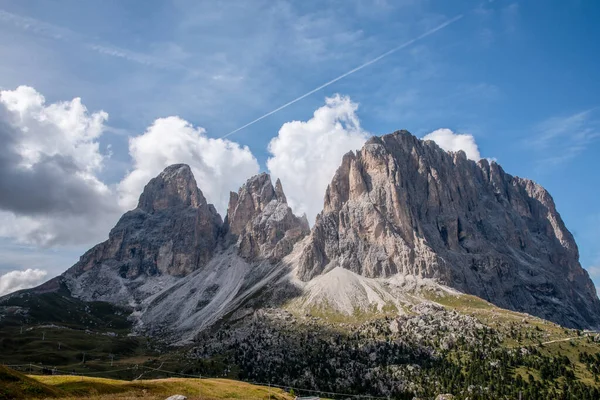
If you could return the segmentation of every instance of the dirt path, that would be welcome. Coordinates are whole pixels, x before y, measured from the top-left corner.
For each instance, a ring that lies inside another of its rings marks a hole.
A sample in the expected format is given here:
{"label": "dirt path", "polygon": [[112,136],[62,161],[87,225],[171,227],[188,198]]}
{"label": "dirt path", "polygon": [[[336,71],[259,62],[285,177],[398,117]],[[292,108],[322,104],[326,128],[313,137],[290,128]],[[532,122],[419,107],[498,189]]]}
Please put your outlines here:
{"label": "dirt path", "polygon": [[[587,335],[585,336],[578,336],[561,339],[552,340],[550,341],[540,343],[543,345],[559,342],[562,342],[569,341],[574,339],[586,337]],[[539,347],[539,344],[538,345]]]}

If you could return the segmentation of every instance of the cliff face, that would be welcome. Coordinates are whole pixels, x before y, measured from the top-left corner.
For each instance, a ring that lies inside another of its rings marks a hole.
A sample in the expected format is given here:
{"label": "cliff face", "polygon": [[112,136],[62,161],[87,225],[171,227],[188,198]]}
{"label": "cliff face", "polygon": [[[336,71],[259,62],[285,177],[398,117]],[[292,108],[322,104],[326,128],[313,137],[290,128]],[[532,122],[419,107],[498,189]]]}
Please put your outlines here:
{"label": "cliff face", "polygon": [[56,290],[64,285],[73,296],[86,301],[104,301],[120,305],[134,307],[138,328],[153,335],[168,337],[175,341],[190,340],[195,332],[215,322],[225,314],[234,311],[243,301],[288,270],[277,265],[291,251],[295,243],[307,235],[309,230],[306,218],[295,217],[288,205],[280,181],[273,187],[269,175],[263,174],[251,178],[236,193],[232,193],[225,224],[212,205],[208,204],[187,165],[172,165],[147,184],[136,208],[124,214],[110,233],[109,239],[86,252],[77,263],[61,276],[31,291],[37,293]]}
{"label": "cliff face", "polygon": [[257,308],[294,304],[300,308],[321,308],[350,315],[357,309],[403,309],[404,305],[427,300],[419,296],[421,288],[473,294],[504,308],[525,312],[571,327],[600,327],[600,303],[591,280],[578,262],[578,250],[571,234],[565,227],[549,193],[534,182],[509,175],[495,162],[468,160],[463,152],[447,153],[432,142],[419,140],[405,131],[370,139],[358,153],[347,153],[325,193],[324,207],[311,230],[305,217],[294,216],[279,181],[274,184],[266,173],[251,178],[235,193],[231,194],[225,223],[199,190],[188,165],[172,165],[147,184],[136,208],[126,213],[109,234],[109,239],[88,251],[63,275],[26,292],[33,295],[67,289],[75,297],[85,301],[98,300],[135,308],[133,316],[142,330],[155,335],[168,335],[173,341],[188,340],[227,315],[250,313]]}
{"label": "cliff face", "polygon": [[566,229],[551,197],[545,189],[531,181],[509,175],[495,162],[468,160],[463,152],[447,153],[430,141],[422,141],[404,131],[370,139],[358,153],[347,153],[326,192],[323,212],[318,216],[298,265],[297,276],[306,281],[338,266],[368,277],[387,277],[397,274],[433,278],[446,285],[483,298],[502,307],[529,313],[570,326],[597,326],[600,318],[600,304],[589,276],[579,264],[577,247],[570,232]]}
{"label": "cliff face", "polygon": [[268,174],[264,173],[251,178],[239,189],[238,193],[231,193],[225,225],[229,234],[236,240],[240,256],[250,261],[255,260],[266,259],[273,263],[277,263],[285,256],[290,253],[295,243],[310,232],[307,217],[297,218],[289,207],[279,179],[274,188]]}
{"label": "cliff face", "polygon": [[77,275],[95,268],[106,266],[118,270],[119,275],[128,279],[133,279],[143,276],[165,275],[184,276],[206,264],[213,257],[222,226],[222,221],[212,204],[208,204],[202,193],[198,188],[190,168],[186,165],[179,164],[168,167],[159,175],[148,183],[140,197],[137,208],[124,214],[110,233],[107,241],[96,246],[84,254],[78,263],[71,268],[71,274]]}

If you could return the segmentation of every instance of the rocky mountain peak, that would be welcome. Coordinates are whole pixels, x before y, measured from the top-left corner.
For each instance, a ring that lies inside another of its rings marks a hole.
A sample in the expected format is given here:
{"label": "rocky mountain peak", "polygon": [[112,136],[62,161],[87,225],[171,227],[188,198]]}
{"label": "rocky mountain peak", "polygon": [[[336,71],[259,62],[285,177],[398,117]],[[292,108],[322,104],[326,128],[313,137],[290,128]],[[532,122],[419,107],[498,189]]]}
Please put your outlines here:
{"label": "rocky mountain peak", "polygon": [[166,275],[183,276],[203,267],[210,260],[217,249],[217,244],[222,231],[222,220],[212,204],[208,204],[198,186],[188,165],[179,164],[168,167],[145,186],[137,208],[124,214],[110,233],[108,240],[95,246],[83,255],[78,263],[65,273],[78,283],[72,289],[76,295],[96,300],[105,300],[118,303],[125,294],[130,292],[123,288],[141,277]]}
{"label": "rocky mountain peak", "polygon": [[275,189],[272,184],[270,177],[267,173],[262,173],[252,177],[241,187],[237,193],[233,192],[230,193],[230,198],[226,220],[229,227],[229,231],[233,234],[238,235],[242,232],[248,222],[262,212],[270,202],[274,200],[283,204],[287,204],[280,185],[279,189],[283,197],[279,197]]}
{"label": "rocky mountain peak", "polygon": [[319,307],[351,315],[357,310],[381,310],[390,305],[399,308],[419,299],[406,291],[426,287],[472,294],[504,308],[525,312],[571,327],[600,327],[600,303],[590,278],[579,264],[577,247],[570,232],[566,228],[549,193],[533,181],[509,175],[496,162],[468,160],[464,152],[445,152],[434,141],[422,141],[403,130],[392,134],[370,138],[358,152],[347,152],[326,191],[323,208],[311,230],[305,217],[296,217],[287,203],[282,183],[265,173],[253,177],[231,194],[225,223],[200,191],[188,165],[171,165],[146,185],[137,208],[124,214],[105,241],[90,250],[58,280],[39,289],[55,290],[58,283],[67,287],[75,298],[137,306],[135,319],[150,332],[161,332],[163,327],[172,327],[173,337],[185,335],[186,341],[226,316],[286,303],[308,308]]}
{"label": "rocky mountain peak", "polygon": [[178,207],[199,207],[206,204],[206,200],[202,193],[198,187],[192,172],[189,166],[185,164],[176,164],[167,167],[158,176],[154,178],[145,186],[144,190],[139,199],[138,208],[148,212],[152,212],[169,208]]}
{"label": "rocky mountain peak", "polygon": [[276,181],[275,188],[275,193],[277,198],[282,202],[287,204],[287,199],[283,191],[283,188],[280,180],[279,177]]}
{"label": "rocky mountain peak", "polygon": [[444,284],[488,300],[502,307],[530,313],[570,326],[594,326],[600,322],[600,304],[591,281],[579,263],[576,243],[564,224],[549,193],[534,182],[509,175],[495,162],[468,160],[464,152],[446,152],[431,141],[421,141],[404,130],[383,136],[370,138],[359,152],[346,154],[326,192],[323,212],[318,216],[298,265],[298,276],[306,282],[339,266],[366,277],[382,278],[397,274],[435,279]]}
{"label": "rocky mountain peak", "polygon": [[291,251],[293,244],[308,233],[309,229],[306,218],[299,218],[295,216],[288,204],[279,178],[274,188],[269,174],[263,173],[251,178],[241,187],[237,193],[231,192],[226,222],[228,233],[236,239],[240,254],[247,259],[267,259],[273,262],[277,262]]}

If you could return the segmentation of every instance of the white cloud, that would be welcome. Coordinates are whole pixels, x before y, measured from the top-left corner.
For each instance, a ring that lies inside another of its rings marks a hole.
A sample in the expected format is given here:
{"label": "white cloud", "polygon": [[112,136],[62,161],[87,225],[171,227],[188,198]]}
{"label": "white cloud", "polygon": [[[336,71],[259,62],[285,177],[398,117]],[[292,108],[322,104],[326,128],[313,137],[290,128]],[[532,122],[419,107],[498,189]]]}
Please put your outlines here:
{"label": "white cloud", "polygon": [[0,139],[3,145],[0,149],[0,236],[20,242],[43,246],[82,244],[89,245],[103,240],[124,209],[133,208],[144,186],[167,166],[176,163],[186,163],[191,166],[198,184],[210,202],[214,203],[221,213],[225,212],[230,191],[236,191],[247,178],[259,171],[258,162],[248,148],[227,140],[207,138],[202,128],[197,128],[177,117],[157,119],[142,135],[130,138],[129,149],[133,162],[132,171],[115,187],[110,187],[97,178],[112,150],[107,146],[105,155],[101,152],[98,140],[103,132],[108,115],[103,111],[90,113],[78,98],[65,102],[46,104],[44,96],[31,87],[22,86],[14,90],[0,91]]}
{"label": "white cloud", "polygon": [[41,283],[46,276],[48,272],[38,269],[27,269],[23,271],[15,270],[0,276],[0,296],[19,290],[33,287]]}
{"label": "white cloud", "polygon": [[89,243],[98,240],[106,235],[119,210],[110,188],[97,178],[106,157],[100,152],[98,140],[108,116],[104,111],[89,113],[79,97],[67,102],[46,104],[44,97],[32,87],[21,86],[14,90],[0,91],[0,139],[2,143],[0,150],[0,236],[41,245]]}
{"label": "white cloud", "polygon": [[443,128],[432,132],[423,137],[423,140],[432,140],[439,146],[446,151],[456,152],[460,150],[464,151],[469,159],[477,161],[481,158],[478,147],[473,136],[469,134],[458,134],[449,129]]}
{"label": "white cloud", "polygon": [[284,124],[279,131],[278,136],[272,139],[268,148],[272,156],[267,162],[268,169],[275,178],[280,178],[290,204],[296,214],[306,213],[311,223],[322,209],[325,191],[341,162],[342,156],[349,151],[360,149],[368,137],[368,133],[362,129],[356,111],[359,106],[348,98],[337,95],[326,99],[326,105],[316,110],[312,118],[307,121],[293,121]]}
{"label": "white cloud", "polygon": [[249,148],[228,140],[207,138],[203,128],[196,128],[186,121],[178,117],[159,118],[141,135],[131,138],[129,142],[129,149],[133,162],[133,169],[119,185],[119,203],[125,209],[135,207],[140,194],[148,181],[157,175],[167,166],[177,163],[185,163],[190,165],[198,185],[210,203],[214,204],[218,211],[224,216],[229,198],[229,191],[236,191],[251,176],[259,172],[259,165]]}
{"label": "white cloud", "polygon": [[90,173],[97,172],[102,166],[103,156],[99,151],[99,145],[96,139],[102,134],[104,123],[109,115],[103,111],[90,114],[79,98],[75,98],[69,102],[63,102],[46,105],[44,97],[32,87],[21,86],[13,91],[8,90],[0,92],[0,101],[13,116],[12,122],[19,130],[19,144],[16,149],[21,157],[23,166],[29,167],[38,162],[44,156],[50,156],[59,155],[72,157],[77,167],[84,173]]}

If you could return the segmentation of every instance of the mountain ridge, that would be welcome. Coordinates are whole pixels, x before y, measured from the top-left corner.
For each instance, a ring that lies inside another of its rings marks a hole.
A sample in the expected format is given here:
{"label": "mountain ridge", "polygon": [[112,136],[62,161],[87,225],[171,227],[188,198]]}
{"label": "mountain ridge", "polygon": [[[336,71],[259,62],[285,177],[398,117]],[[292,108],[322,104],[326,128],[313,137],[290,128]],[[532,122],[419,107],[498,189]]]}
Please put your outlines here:
{"label": "mountain ridge", "polygon": [[360,151],[347,153],[326,191],[323,209],[311,229],[305,217],[296,217],[289,206],[279,179],[274,186],[268,173],[252,177],[236,192],[231,192],[227,215],[222,219],[197,186],[189,166],[178,164],[170,166],[146,185],[136,208],[124,214],[106,241],[92,248],[68,271],[41,286],[14,294],[56,290],[58,282],[67,286],[72,296],[87,301],[104,301],[133,309],[131,316],[138,331],[168,337],[170,342],[188,341],[227,315],[246,315],[262,307],[277,307],[290,302],[304,308],[332,305],[335,312],[348,313],[372,308],[402,310],[426,299],[419,293],[424,290],[473,294],[502,307],[536,315],[570,327],[596,327],[600,320],[600,304],[587,273],[579,266],[577,245],[562,221],[548,192],[532,181],[508,175],[496,162],[468,160],[464,152],[447,153],[433,142],[419,140],[406,131],[369,139]]}
{"label": "mountain ridge", "polygon": [[324,210],[318,216],[299,267],[300,279],[307,280],[337,265],[369,277],[392,276],[397,273],[435,279],[444,284],[492,302],[502,307],[530,313],[570,326],[597,326],[600,313],[600,303],[587,273],[579,264],[577,247],[571,234],[565,227],[549,193],[533,181],[508,175],[496,162],[468,160],[464,152],[449,153],[442,150],[432,141],[421,141],[406,131],[399,131],[392,134],[370,138],[359,152],[347,153],[326,192]]}

